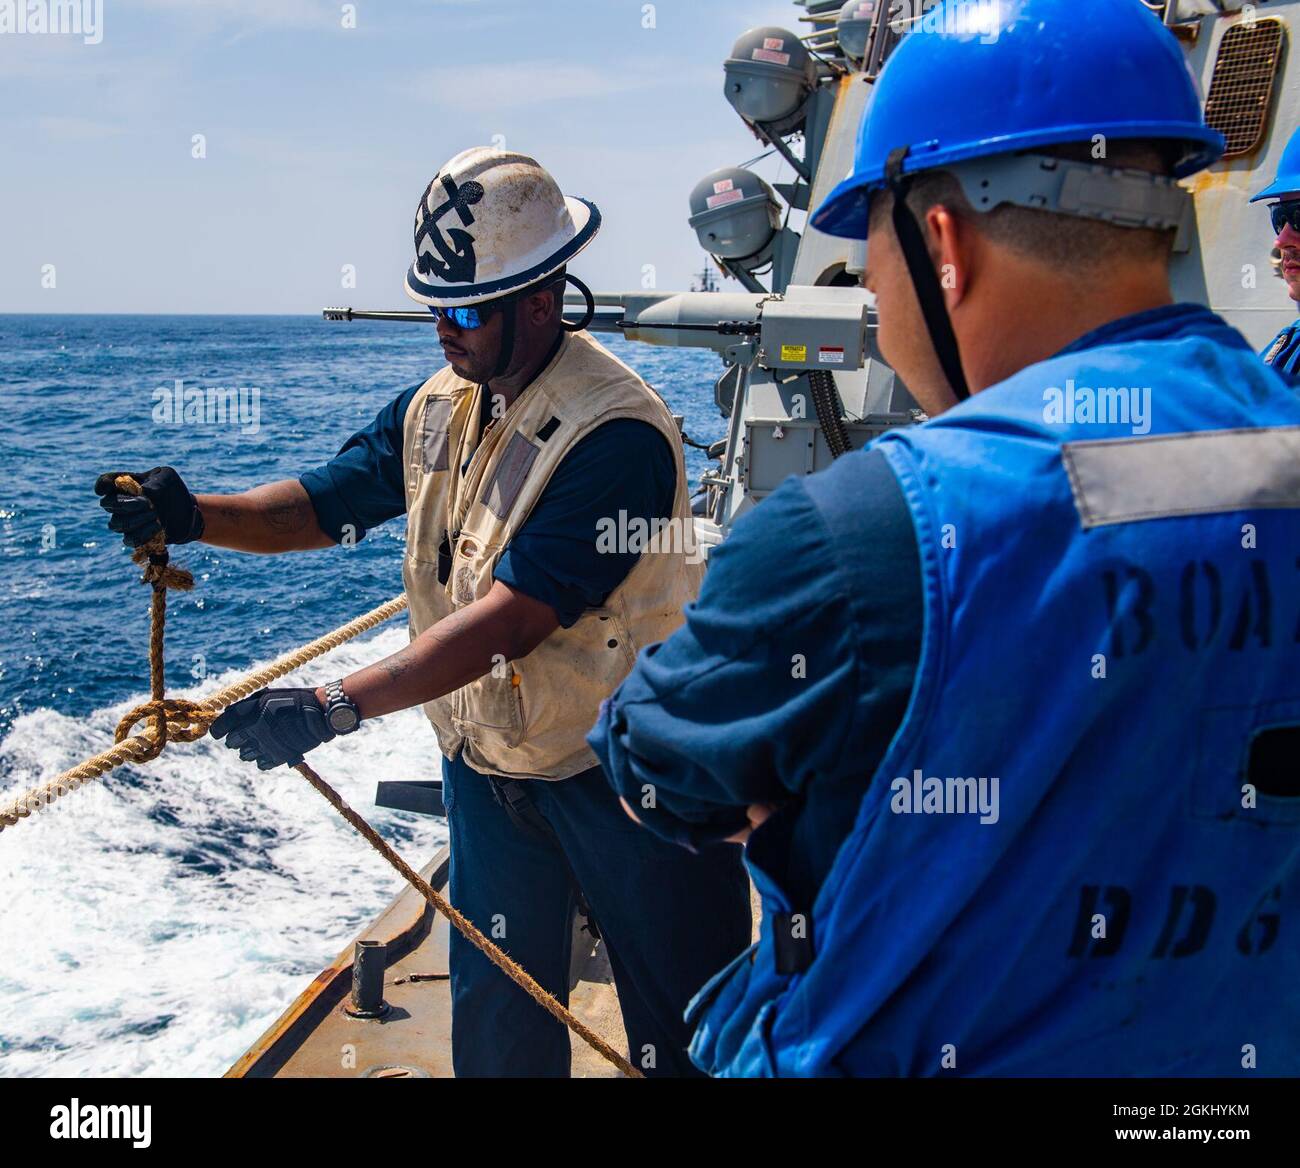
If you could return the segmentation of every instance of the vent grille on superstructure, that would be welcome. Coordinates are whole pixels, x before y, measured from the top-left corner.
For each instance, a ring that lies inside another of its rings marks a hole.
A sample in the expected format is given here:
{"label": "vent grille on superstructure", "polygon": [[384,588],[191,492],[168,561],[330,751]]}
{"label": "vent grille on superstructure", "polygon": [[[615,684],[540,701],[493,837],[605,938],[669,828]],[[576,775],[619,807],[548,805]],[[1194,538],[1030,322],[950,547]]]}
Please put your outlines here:
{"label": "vent grille on superstructure", "polygon": [[1206,120],[1210,126],[1224,134],[1227,140],[1226,158],[1248,154],[1257,149],[1264,137],[1284,44],[1285,27],[1281,19],[1256,19],[1238,23],[1227,29],[1220,43],[1206,106]]}

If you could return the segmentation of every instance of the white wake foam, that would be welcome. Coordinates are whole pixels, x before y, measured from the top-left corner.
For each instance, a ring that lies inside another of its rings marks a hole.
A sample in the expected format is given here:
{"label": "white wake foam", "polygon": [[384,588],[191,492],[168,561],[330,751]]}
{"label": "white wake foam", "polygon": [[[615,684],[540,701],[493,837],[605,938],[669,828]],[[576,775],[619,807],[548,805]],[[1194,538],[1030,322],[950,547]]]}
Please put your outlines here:
{"label": "white wake foam", "polygon": [[[174,745],[126,781],[111,774],[0,834],[0,1075],[211,1076],[220,1075],[397,891],[402,881],[300,777],[285,768],[265,775],[208,737],[195,743]],[[407,711],[376,722],[313,753],[312,764],[418,868],[447,838],[443,821],[375,809],[373,802],[377,780],[435,778],[441,769],[434,734],[420,711]],[[148,696],[143,694],[81,720],[43,709],[20,716],[0,746],[0,803],[106,747],[121,714]],[[406,631],[395,627],[347,645],[277,685],[318,685],[400,648]],[[241,676],[239,670],[174,696],[198,697]]]}

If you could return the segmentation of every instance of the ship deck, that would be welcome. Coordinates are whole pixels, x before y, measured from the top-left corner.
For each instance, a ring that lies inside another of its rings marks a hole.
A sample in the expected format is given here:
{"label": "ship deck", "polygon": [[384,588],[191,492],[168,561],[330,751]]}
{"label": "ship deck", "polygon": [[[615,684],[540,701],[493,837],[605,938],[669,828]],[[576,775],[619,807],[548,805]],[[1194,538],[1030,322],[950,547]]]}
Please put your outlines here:
{"label": "ship deck", "polygon": [[[328,966],[227,1073],[227,1077],[286,1078],[325,1077],[452,1077],[448,945],[450,925],[408,886],[357,940],[381,941],[388,947],[383,999],[392,1007],[382,1020],[353,1019],[345,1010],[351,990],[354,941]],[[626,1040],[608,963],[600,946],[579,957],[579,980],[570,995],[570,1010],[618,1049],[626,1050]],[[575,1077],[617,1077],[620,1072],[574,1036],[572,1072]],[[449,848],[441,850],[421,872],[435,889],[445,890],[450,858]]]}

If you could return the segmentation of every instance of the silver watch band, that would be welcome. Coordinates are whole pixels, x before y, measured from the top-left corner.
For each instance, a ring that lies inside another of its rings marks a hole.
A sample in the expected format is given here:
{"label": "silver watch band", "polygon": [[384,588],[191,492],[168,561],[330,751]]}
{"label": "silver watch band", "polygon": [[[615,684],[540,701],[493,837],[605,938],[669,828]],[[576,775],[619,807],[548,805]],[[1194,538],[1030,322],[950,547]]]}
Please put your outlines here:
{"label": "silver watch band", "polygon": [[332,730],[339,734],[351,733],[358,728],[361,720],[359,711],[355,703],[344,692],[341,679],[326,684],[325,691],[326,695],[325,712],[326,720]]}

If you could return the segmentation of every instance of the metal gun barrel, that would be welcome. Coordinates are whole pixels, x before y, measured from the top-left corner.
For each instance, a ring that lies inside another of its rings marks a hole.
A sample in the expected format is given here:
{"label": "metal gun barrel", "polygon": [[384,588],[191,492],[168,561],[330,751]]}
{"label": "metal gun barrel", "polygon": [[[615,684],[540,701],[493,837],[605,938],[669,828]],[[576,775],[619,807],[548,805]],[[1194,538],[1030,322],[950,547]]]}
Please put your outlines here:
{"label": "metal gun barrel", "polygon": [[[661,346],[709,348],[721,352],[735,345],[737,337],[749,333],[758,320],[760,307],[767,294],[700,292],[658,293],[597,293],[593,296],[598,309],[587,329],[592,332],[623,335],[630,340]],[[385,320],[405,323],[436,324],[433,314],[416,310],[375,311],[340,307],[324,309],[323,318],[330,321]],[[566,294],[565,307],[586,307],[585,298]]]}
{"label": "metal gun barrel", "polygon": [[359,310],[348,307],[326,308],[322,314],[324,319],[328,321],[379,320],[397,321],[401,322],[435,324],[436,320],[429,311],[403,310],[380,311],[370,310]]}
{"label": "metal gun barrel", "polygon": [[[429,312],[398,310],[383,311],[377,310],[362,310],[341,307],[323,309],[323,319],[336,322],[367,321],[389,321],[419,324],[437,324],[436,318]],[[623,333],[620,323],[624,313],[620,310],[612,309],[604,312],[598,312],[588,326],[588,331],[600,333]],[[578,303],[585,306],[581,298]]]}

